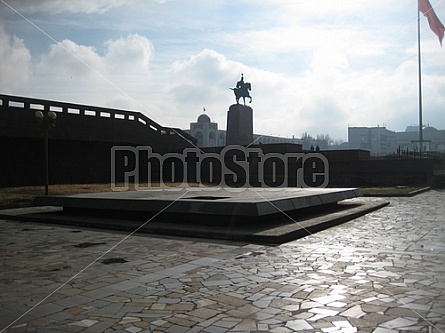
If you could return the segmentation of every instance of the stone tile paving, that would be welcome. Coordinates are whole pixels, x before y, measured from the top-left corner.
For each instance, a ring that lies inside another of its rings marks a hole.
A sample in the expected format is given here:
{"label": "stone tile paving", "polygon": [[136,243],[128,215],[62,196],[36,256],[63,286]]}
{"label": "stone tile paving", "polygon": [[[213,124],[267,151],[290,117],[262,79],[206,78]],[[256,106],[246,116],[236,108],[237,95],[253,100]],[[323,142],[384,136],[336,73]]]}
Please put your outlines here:
{"label": "stone tile paving", "polygon": [[0,332],[277,332],[368,332],[383,333],[406,332],[445,332],[445,191],[433,191],[409,198],[390,198],[391,205],[350,222],[280,246],[269,246],[184,239],[170,239],[137,234],[129,237],[124,233],[7,221],[0,221],[1,250],[0,255]]}

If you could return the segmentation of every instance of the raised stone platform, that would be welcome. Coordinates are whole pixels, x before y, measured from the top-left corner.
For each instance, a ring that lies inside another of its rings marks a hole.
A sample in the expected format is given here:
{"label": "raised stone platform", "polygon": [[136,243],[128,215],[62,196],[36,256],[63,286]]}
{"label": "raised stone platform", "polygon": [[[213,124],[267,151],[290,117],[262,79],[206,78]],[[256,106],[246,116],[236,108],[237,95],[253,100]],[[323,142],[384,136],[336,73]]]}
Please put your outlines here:
{"label": "raised stone platform", "polygon": [[331,204],[347,199],[355,198],[361,196],[360,190],[354,188],[344,189],[333,188],[329,189],[311,188],[306,189],[298,188],[270,189],[252,188],[248,189],[242,188],[191,188],[148,190],[81,194],[57,196],[36,197],[35,204],[41,206],[62,206],[66,210],[75,209],[76,211],[86,209],[91,210],[124,211],[128,212],[177,213],[188,215],[194,219],[199,219],[199,215],[207,215],[224,217],[237,218],[244,222],[251,219],[255,221],[260,217],[281,213],[287,213],[305,208]]}
{"label": "raised stone platform", "polygon": [[280,243],[292,240],[349,220],[381,207],[387,203],[365,203],[354,200],[362,195],[359,190],[354,188],[344,189],[320,189],[316,188],[302,189],[295,188],[275,189],[238,189],[185,188],[181,189],[170,189],[101,193],[41,197],[35,198],[35,204],[41,206],[19,214],[9,213],[11,218],[72,225],[144,232],[157,234],[231,240],[265,243]]}
{"label": "raised stone platform", "polygon": [[230,106],[227,117],[226,145],[243,145],[245,146],[253,144],[253,109],[248,106],[239,104],[235,104]]}

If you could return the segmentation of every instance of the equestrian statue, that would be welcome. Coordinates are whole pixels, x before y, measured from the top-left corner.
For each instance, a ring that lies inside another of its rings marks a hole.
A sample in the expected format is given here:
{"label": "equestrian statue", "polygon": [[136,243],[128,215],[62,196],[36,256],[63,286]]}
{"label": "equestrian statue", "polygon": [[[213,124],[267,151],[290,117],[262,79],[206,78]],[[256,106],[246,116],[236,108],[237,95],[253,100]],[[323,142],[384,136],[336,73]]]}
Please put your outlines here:
{"label": "equestrian statue", "polygon": [[244,78],[242,73],[241,76],[241,80],[237,82],[236,88],[231,88],[229,89],[233,90],[236,97],[236,101],[238,105],[239,103],[239,99],[242,97],[244,101],[244,105],[246,105],[246,100],[245,102],[246,97],[250,98],[250,103],[252,102],[252,98],[249,94],[249,91],[251,91],[251,83],[247,82],[244,82]]}

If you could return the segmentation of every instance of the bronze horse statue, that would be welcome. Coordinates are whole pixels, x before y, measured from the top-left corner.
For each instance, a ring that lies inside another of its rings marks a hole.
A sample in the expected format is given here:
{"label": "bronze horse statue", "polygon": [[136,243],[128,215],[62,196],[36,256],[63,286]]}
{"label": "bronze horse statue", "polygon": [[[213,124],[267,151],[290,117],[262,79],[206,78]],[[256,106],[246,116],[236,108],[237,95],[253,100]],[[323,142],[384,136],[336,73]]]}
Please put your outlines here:
{"label": "bronze horse statue", "polygon": [[251,91],[251,83],[248,82],[244,83],[243,78],[237,83],[237,87],[235,88],[231,88],[229,89],[233,90],[236,97],[236,101],[238,105],[239,103],[239,99],[242,97],[244,101],[244,105],[246,105],[246,100],[245,102],[246,97],[250,98],[250,103],[252,102],[252,98],[249,94],[249,91]]}

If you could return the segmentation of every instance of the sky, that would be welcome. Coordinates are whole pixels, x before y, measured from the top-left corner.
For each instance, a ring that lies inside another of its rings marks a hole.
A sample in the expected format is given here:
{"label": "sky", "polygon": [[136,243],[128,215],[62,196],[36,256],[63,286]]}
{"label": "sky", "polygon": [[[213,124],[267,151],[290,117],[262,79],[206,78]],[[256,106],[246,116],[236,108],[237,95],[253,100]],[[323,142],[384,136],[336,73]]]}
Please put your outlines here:
{"label": "sky", "polygon": [[[188,129],[204,111],[222,130],[226,128],[227,111],[236,98],[230,88],[235,86],[243,72],[246,83],[250,81],[255,133],[260,134],[299,138],[305,132],[312,135],[329,134],[332,139],[347,141],[347,126],[386,126],[389,130],[400,131],[419,122],[418,89],[417,0],[405,0],[138,0],[0,0],[0,93],[137,111],[142,112],[161,125]],[[422,15],[421,21],[423,123],[445,130],[445,51]],[[445,25],[445,0],[429,0],[438,16]]]}

